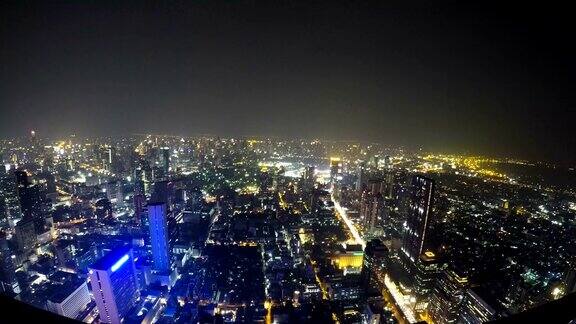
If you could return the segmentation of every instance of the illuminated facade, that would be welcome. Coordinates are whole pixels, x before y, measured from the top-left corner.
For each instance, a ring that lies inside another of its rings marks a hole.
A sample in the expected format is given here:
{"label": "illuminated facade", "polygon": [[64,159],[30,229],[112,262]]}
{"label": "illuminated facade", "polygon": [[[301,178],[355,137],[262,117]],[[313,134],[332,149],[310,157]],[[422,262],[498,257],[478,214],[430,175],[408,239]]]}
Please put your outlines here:
{"label": "illuminated facade", "polygon": [[150,239],[152,250],[154,269],[158,271],[165,272],[170,270],[170,263],[169,244],[168,235],[167,208],[166,203],[154,203],[148,205]]}
{"label": "illuminated facade", "polygon": [[411,186],[411,190],[407,212],[407,218],[404,231],[403,244],[402,249],[407,256],[413,261],[417,261],[424,251],[428,232],[431,223],[431,219],[434,189],[434,180],[416,174],[412,179]]}
{"label": "illuminated facade", "polygon": [[110,252],[89,268],[89,275],[92,288],[92,292],[98,308],[101,322],[114,324],[121,323],[124,318],[135,304],[139,298],[139,293],[132,251],[129,247],[123,247]]}
{"label": "illuminated facade", "polygon": [[337,254],[332,257],[332,261],[337,265],[339,269],[354,268],[362,268],[363,258],[362,246],[353,244],[353,245],[348,244],[345,249],[345,250]]}
{"label": "illuminated facade", "polygon": [[447,268],[439,277],[431,295],[428,311],[435,323],[456,323],[464,298],[468,284],[468,278],[465,276]]}

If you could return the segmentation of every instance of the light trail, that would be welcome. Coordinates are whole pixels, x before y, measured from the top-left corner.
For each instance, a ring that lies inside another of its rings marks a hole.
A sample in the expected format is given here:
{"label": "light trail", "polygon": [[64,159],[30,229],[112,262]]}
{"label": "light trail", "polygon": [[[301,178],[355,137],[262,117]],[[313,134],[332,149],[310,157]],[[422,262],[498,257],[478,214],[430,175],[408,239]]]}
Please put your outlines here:
{"label": "light trail", "polygon": [[334,204],[334,206],[340,217],[344,222],[345,223],[356,242],[356,243],[361,245],[363,249],[365,248],[366,244],[367,243],[363,240],[355,226],[352,222],[348,217],[346,212],[344,208],[335,200],[333,195],[331,195],[331,199]]}

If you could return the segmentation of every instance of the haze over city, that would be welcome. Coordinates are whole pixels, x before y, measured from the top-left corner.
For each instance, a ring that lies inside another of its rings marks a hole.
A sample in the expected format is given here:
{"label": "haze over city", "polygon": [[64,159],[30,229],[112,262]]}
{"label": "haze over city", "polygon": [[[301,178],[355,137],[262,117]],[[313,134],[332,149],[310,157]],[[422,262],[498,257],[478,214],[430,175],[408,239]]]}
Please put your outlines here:
{"label": "haze over city", "polygon": [[557,7],[543,7],[525,3],[519,8],[490,2],[464,3],[453,1],[412,5],[380,1],[278,1],[176,1],[168,3],[62,2],[8,2],[2,3],[0,105],[3,112],[0,127],[1,136],[24,136],[31,128],[49,136],[151,133],[181,135],[208,134],[219,136],[249,135],[370,141],[457,153],[464,152],[574,162],[576,155],[571,123],[574,118],[574,52],[570,45],[571,32],[567,12]]}

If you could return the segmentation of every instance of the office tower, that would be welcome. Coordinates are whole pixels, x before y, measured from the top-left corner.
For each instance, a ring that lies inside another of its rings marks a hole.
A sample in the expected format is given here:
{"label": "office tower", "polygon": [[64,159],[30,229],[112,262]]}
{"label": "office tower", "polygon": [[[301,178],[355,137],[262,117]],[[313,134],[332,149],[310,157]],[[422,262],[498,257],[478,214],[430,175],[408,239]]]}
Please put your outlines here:
{"label": "office tower", "polygon": [[139,294],[133,256],[132,249],[128,247],[121,247],[110,252],[90,267],[89,268],[89,274],[93,295],[100,314],[100,321],[104,323],[119,324],[139,299]]}
{"label": "office tower", "polygon": [[364,252],[364,256],[361,273],[362,281],[365,290],[367,290],[371,287],[377,288],[376,282],[377,284],[379,281],[379,276],[384,274],[388,266],[389,258],[389,252],[387,247],[378,239],[374,239],[367,242]]}
{"label": "office tower", "polygon": [[376,193],[366,190],[362,192],[362,195],[360,201],[360,215],[363,221],[363,226],[365,230],[366,234],[373,234],[376,228],[381,225],[381,221],[384,213],[384,200],[381,194],[377,192]]}
{"label": "office tower", "polygon": [[49,298],[46,303],[46,308],[50,311],[69,318],[75,319],[85,310],[87,305],[91,302],[91,299],[87,284],[85,280],[72,280],[74,281],[67,282],[57,288],[57,292],[50,297]]}
{"label": "office tower", "polygon": [[16,177],[17,189],[24,221],[33,221],[35,229],[37,234],[43,233],[45,225],[44,214],[44,204],[41,193],[40,188],[37,184],[33,184],[30,180],[27,171],[16,171],[15,174]]}
{"label": "office tower", "polygon": [[116,149],[115,147],[107,146],[103,146],[105,147],[101,147],[99,152],[98,153],[99,157],[99,161],[101,161],[102,169],[103,169],[109,172],[115,172],[118,162]]}
{"label": "office tower", "polygon": [[162,202],[149,204],[148,206],[150,241],[152,249],[154,269],[161,272],[166,272],[170,270],[170,258],[169,247],[168,230],[167,209],[167,205]]}
{"label": "office tower", "polygon": [[[22,218],[21,210],[16,181],[15,174],[11,172],[2,172],[0,175],[0,201],[2,199],[5,210],[5,215],[9,218]],[[0,166],[1,171],[6,169],[2,166]]]}
{"label": "office tower", "polygon": [[105,184],[107,198],[113,203],[117,204],[122,204],[124,199],[123,186],[121,181],[112,181]]}
{"label": "office tower", "polygon": [[15,229],[15,234],[18,248],[21,252],[28,253],[33,249],[37,242],[37,237],[35,229],[34,222],[30,220],[23,219],[16,224]]}
{"label": "office tower", "polygon": [[19,285],[17,279],[15,275],[15,267],[12,256],[13,256],[12,252],[8,246],[8,242],[4,233],[0,233],[0,293],[12,293],[16,294],[20,293]]}
{"label": "office tower", "polygon": [[37,136],[35,131],[31,130],[29,139],[29,143],[30,147],[29,148],[29,152],[30,156],[28,157],[29,161],[34,161],[39,157],[42,148],[38,137]]}
{"label": "office tower", "polygon": [[412,177],[406,213],[406,220],[404,228],[404,233],[402,249],[404,252],[413,262],[419,259],[425,250],[427,241],[428,231],[430,227],[434,192],[434,181],[421,175],[416,175]]}
{"label": "office tower", "polygon": [[428,312],[436,324],[437,323],[456,323],[468,285],[468,281],[467,276],[452,269],[445,269],[439,277],[433,289],[428,308]]}
{"label": "office tower", "polygon": [[357,171],[357,177],[356,181],[355,188],[358,192],[362,192],[364,186],[366,181],[366,166],[364,162],[360,162],[358,166]]}
{"label": "office tower", "polygon": [[164,173],[164,175],[168,175],[168,174],[170,170],[170,148],[168,147],[163,147],[160,149],[161,155],[161,162],[162,170]]}

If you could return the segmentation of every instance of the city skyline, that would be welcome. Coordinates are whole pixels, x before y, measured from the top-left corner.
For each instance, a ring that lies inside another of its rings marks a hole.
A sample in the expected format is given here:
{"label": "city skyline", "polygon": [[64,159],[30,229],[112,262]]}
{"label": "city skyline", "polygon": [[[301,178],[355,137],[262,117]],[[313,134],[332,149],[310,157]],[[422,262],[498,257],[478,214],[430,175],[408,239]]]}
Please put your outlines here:
{"label": "city skyline", "polygon": [[[372,143],[262,139],[144,135],[48,140],[36,132],[19,141],[0,141],[0,259],[0,294],[37,308],[88,323],[260,322],[381,323],[481,323],[498,319],[513,321],[532,312],[545,312],[557,302],[568,303],[576,294],[576,266],[573,262],[576,202],[576,178],[573,170],[545,163],[515,159],[414,152]],[[572,316],[570,310],[554,314]]]}

